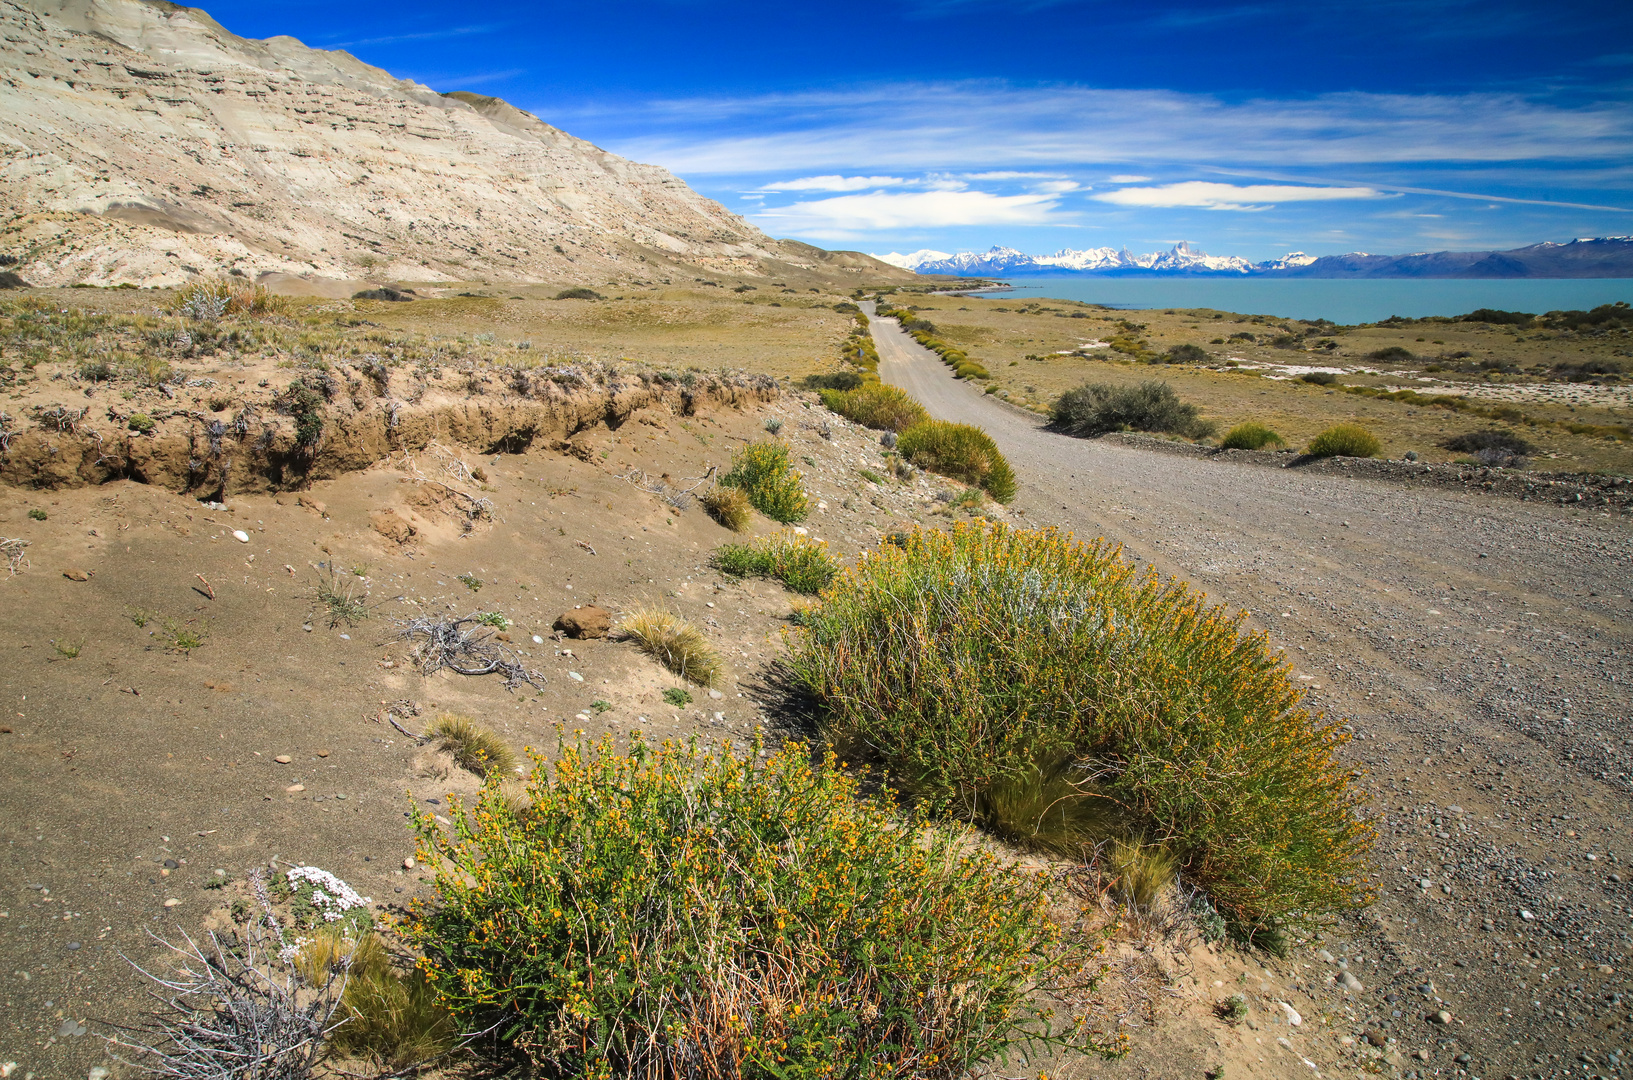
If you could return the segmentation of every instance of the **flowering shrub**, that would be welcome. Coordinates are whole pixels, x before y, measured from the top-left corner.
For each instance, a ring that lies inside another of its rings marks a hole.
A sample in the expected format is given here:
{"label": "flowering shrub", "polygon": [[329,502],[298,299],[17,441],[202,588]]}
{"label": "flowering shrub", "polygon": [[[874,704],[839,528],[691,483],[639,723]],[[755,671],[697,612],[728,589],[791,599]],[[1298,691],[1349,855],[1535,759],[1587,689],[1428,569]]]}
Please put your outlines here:
{"label": "flowering shrub", "polygon": [[[1135,570],[1111,544],[1080,544],[1053,530],[1011,530],[999,525],[959,524],[949,532],[916,532],[885,545],[832,584],[791,639],[796,675],[824,707],[826,731],[844,744],[870,747],[936,805],[974,813],[1011,835],[1023,837],[1039,823],[1010,819],[1016,807],[1082,808],[1089,831],[1157,840],[1179,857],[1184,874],[1206,887],[1219,910],[1248,930],[1350,907],[1366,900],[1365,858],[1372,830],[1357,818],[1358,798],[1333,753],[1345,738],[1336,725],[1306,711],[1283,663],[1269,651],[1264,635],[1243,635],[1240,617],[1207,606],[1186,585]],[[1059,798],[1016,798],[1017,785],[1043,790],[1068,778]]]}
{"label": "flowering shrub", "polygon": [[802,484],[803,475],[791,467],[788,446],[776,440],[745,446],[733,455],[731,470],[718,479],[721,486],[739,488],[753,507],[773,520],[786,524],[798,523],[809,514],[809,501]]}
{"label": "flowering shrub", "polygon": [[959,1077],[976,1064],[1030,1039],[1088,1042],[1074,1031],[1050,1035],[1033,990],[1081,971],[1089,954],[1050,915],[1044,877],[1012,870],[948,832],[859,798],[857,784],[830,759],[816,763],[795,747],[761,760],[759,745],[743,755],[637,741],[623,754],[608,740],[564,747],[552,770],[538,757],[523,802],[489,784],[474,807],[454,806],[451,832],[419,813],[420,853],[437,871],[438,904],[414,906],[405,929],[425,954],[423,968],[467,1031],[492,1027],[550,1076]]}

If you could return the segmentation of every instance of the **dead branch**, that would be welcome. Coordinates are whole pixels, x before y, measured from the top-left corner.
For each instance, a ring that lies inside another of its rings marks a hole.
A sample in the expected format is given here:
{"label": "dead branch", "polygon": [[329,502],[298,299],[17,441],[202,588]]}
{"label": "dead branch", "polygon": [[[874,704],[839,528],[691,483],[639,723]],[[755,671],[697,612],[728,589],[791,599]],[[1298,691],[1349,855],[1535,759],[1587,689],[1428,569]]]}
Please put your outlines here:
{"label": "dead branch", "polygon": [[527,667],[516,652],[494,639],[492,628],[478,621],[483,613],[475,612],[458,619],[447,616],[414,616],[398,620],[398,638],[412,644],[413,654],[422,674],[427,676],[446,668],[459,674],[475,676],[497,673],[505,676],[507,688],[512,689],[524,684],[542,688],[546,680],[542,673]]}
{"label": "dead branch", "polygon": [[25,552],[31,541],[20,538],[8,538],[0,537],[0,560],[4,561],[8,570],[8,576],[14,576],[29,563]]}

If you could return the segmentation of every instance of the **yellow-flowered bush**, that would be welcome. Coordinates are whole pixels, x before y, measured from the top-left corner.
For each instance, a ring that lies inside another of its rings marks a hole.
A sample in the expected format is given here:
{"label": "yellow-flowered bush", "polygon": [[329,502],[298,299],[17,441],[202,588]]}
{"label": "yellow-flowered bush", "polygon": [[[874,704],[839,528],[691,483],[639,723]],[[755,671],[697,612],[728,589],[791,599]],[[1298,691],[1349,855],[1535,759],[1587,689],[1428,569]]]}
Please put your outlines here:
{"label": "yellow-flowered bush", "polygon": [[[1025,838],[1040,823],[1005,819],[1015,806],[1044,805],[1059,816],[1077,804],[1089,832],[1158,841],[1178,856],[1185,875],[1206,887],[1218,908],[1250,931],[1355,906],[1367,898],[1365,859],[1372,831],[1358,816],[1358,798],[1333,754],[1345,737],[1338,726],[1310,713],[1263,635],[1245,635],[1240,621],[1183,584],[1135,568],[1106,542],[1080,543],[1055,530],[1013,530],[997,524],[972,523],[896,537],[834,582],[792,636],[794,669],[822,706],[826,731],[843,745],[871,748],[904,782],[946,809],[975,814],[1013,838]],[[1013,797],[1016,786],[1059,790],[1058,798]]]}
{"label": "yellow-flowered bush", "polygon": [[[488,786],[473,807],[455,807],[448,832],[425,813],[417,817],[421,855],[437,868],[437,903],[414,907],[407,930],[425,955],[423,967],[467,1031],[491,1027],[547,1075],[585,1077],[953,1077],[1048,1028],[1036,988],[1082,970],[1088,953],[1051,916],[1043,877],[1007,867],[958,836],[859,796],[857,783],[835,764],[791,747],[769,757],[703,752],[694,745],[634,743],[622,753],[609,740],[565,746],[552,768],[537,757],[524,800]],[[1051,1038],[1087,1041],[1069,1027]]]}

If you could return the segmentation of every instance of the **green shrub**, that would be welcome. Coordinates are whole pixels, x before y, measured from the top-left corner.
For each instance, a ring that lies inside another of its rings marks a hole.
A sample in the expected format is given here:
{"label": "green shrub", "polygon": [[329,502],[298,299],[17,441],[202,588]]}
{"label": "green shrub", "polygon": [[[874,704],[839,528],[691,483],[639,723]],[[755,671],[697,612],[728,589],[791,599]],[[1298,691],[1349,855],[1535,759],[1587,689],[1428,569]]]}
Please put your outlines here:
{"label": "green shrub", "polygon": [[836,413],[869,428],[900,432],[929,419],[928,411],[901,388],[880,384],[874,384],[849,390],[823,390],[820,395],[824,406]]}
{"label": "green shrub", "polygon": [[1255,422],[1245,422],[1230,429],[1219,443],[1222,449],[1236,449],[1259,450],[1267,446],[1282,447],[1286,445],[1285,440],[1265,425]]}
{"label": "green shrub", "polygon": [[582,287],[563,289],[555,295],[554,299],[559,300],[579,299],[584,300],[602,300],[603,296],[594,290]]}
{"label": "green shrub", "polygon": [[1535,452],[1534,445],[1518,434],[1494,429],[1470,432],[1447,438],[1440,444],[1446,449],[1458,452],[1475,453],[1483,451],[1495,451],[1512,456],[1528,455]]}
{"label": "green shrub", "polygon": [[1337,382],[1337,376],[1330,372],[1309,372],[1299,376],[1299,381],[1310,384],[1325,386],[1330,386]]}
{"label": "green shrub", "polygon": [[732,469],[718,479],[721,485],[741,489],[753,507],[773,520],[786,524],[793,524],[804,519],[809,514],[809,501],[802,484],[803,476],[791,468],[788,447],[783,443],[772,441],[748,445],[733,455]]}
{"label": "green shrub", "polygon": [[30,520],[43,521],[48,520],[48,514],[45,510],[38,508],[33,508],[28,511],[27,516]]}
{"label": "green shrub", "polygon": [[1131,387],[1118,387],[1107,384],[1087,383],[1060,396],[1052,407],[1053,426],[1064,433],[1081,437],[1090,437],[1121,430],[1179,434],[1196,439],[1211,433],[1215,426],[1199,418],[1199,407],[1181,401],[1172,388],[1164,382],[1147,381]]}
{"label": "green shrub", "polygon": [[422,858],[437,869],[435,903],[412,910],[406,928],[432,981],[465,1030],[490,1030],[526,1056],[541,1075],[587,1077],[959,1077],[1040,1033],[1047,1022],[1032,994],[1084,967],[1084,951],[1051,920],[1044,876],[1010,869],[950,831],[934,829],[859,797],[858,783],[838,767],[792,747],[766,758],[639,741],[622,754],[608,741],[563,747],[552,771],[540,758],[527,785],[530,808],[518,814],[492,784],[473,807],[454,806],[455,829],[442,830],[430,813],[415,814]]}
{"label": "green shrub", "polygon": [[744,532],[752,522],[752,508],[746,495],[738,488],[717,486],[704,494],[700,500],[706,512],[720,524],[734,532]]}
{"label": "green shrub", "polygon": [[863,385],[864,379],[857,371],[846,371],[810,375],[803,380],[802,385],[807,389],[849,391],[854,390]]}
{"label": "green shrub", "polygon": [[736,577],[757,576],[778,580],[797,593],[814,594],[828,586],[840,570],[840,564],[828,553],[826,543],[790,533],[782,533],[741,544],[726,544],[716,551],[710,561],[723,572]]}
{"label": "green shrub", "polygon": [[1366,458],[1377,456],[1381,451],[1381,443],[1365,428],[1357,424],[1343,423],[1329,428],[1317,435],[1306,448],[1306,454],[1317,457],[1340,456]]}
{"label": "green shrub", "polygon": [[1012,501],[1017,491],[1017,483],[1012,469],[991,438],[978,427],[938,420],[928,420],[901,432],[895,449],[903,459],[916,466],[982,488],[994,499],[1004,504]]}
{"label": "green shrub", "polygon": [[[917,532],[884,545],[831,586],[790,643],[797,680],[822,704],[822,728],[841,745],[869,748],[935,806],[984,821],[1014,839],[1040,831],[1040,820],[1012,808],[1046,806],[1064,819],[1052,833],[1080,832],[1158,841],[1233,920],[1250,928],[1344,909],[1364,902],[1371,828],[1357,817],[1360,800],[1333,754],[1345,738],[1338,726],[1311,714],[1263,635],[1244,636],[1240,617],[1207,606],[1187,586],[1134,568],[1103,541],[1085,545],[1053,530],[1023,531],[970,522],[943,532]],[[1056,790],[1016,795],[1017,788],[1050,786]],[[1074,792],[1062,800],[1062,778]]]}
{"label": "green shrub", "polygon": [[129,429],[140,434],[150,433],[156,426],[155,421],[148,415],[141,413],[132,413],[129,417],[127,422]]}
{"label": "green shrub", "polygon": [[1187,343],[1172,346],[1162,358],[1163,362],[1170,364],[1205,364],[1211,362],[1211,357],[1205,350],[1194,344]]}
{"label": "green shrub", "polygon": [[1400,363],[1415,360],[1416,356],[1409,350],[1400,346],[1389,346],[1372,351],[1366,355],[1371,359],[1386,362]]}

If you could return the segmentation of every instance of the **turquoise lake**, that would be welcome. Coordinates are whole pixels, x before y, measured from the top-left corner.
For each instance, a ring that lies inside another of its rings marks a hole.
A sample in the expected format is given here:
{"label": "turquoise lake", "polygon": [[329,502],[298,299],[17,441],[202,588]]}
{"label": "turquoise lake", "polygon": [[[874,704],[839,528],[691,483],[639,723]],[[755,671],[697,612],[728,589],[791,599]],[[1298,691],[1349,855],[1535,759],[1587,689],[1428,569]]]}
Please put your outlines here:
{"label": "turquoise lake", "polygon": [[1251,278],[1104,278],[1080,277],[1014,279],[1014,288],[974,294],[994,298],[1058,298],[1130,309],[1203,308],[1240,313],[1312,320],[1324,318],[1342,325],[1376,322],[1395,314],[1403,317],[1450,316],[1485,308],[1541,313],[1552,310],[1585,309],[1618,301],[1633,303],[1633,279],[1529,279],[1525,280],[1407,279],[1350,280]]}

